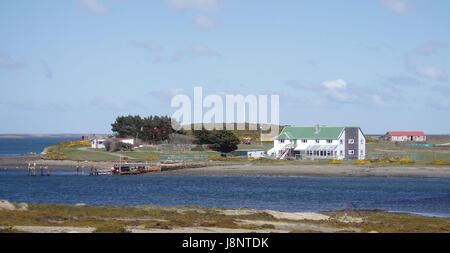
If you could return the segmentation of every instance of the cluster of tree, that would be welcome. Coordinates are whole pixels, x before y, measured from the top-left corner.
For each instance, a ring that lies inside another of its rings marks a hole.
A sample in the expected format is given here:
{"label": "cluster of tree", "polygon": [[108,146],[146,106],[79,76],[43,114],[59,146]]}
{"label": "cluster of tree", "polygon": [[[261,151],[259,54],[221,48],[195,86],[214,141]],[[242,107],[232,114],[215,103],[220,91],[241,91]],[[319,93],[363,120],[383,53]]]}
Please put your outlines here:
{"label": "cluster of tree", "polygon": [[180,131],[175,131],[172,127],[172,119],[166,116],[153,116],[142,118],[139,116],[121,116],[117,118],[115,122],[111,124],[112,128],[112,131],[116,133],[118,137],[123,138],[133,138],[140,139],[146,142],[156,143],[167,140],[171,134],[175,133],[180,134],[186,134],[186,132],[182,130]]}
{"label": "cluster of tree", "polygon": [[207,144],[209,148],[213,150],[225,153],[229,153],[237,149],[240,142],[239,138],[232,132],[227,130],[215,130],[209,131],[205,129],[200,130],[193,130],[193,134],[195,138],[194,143],[202,145]]}

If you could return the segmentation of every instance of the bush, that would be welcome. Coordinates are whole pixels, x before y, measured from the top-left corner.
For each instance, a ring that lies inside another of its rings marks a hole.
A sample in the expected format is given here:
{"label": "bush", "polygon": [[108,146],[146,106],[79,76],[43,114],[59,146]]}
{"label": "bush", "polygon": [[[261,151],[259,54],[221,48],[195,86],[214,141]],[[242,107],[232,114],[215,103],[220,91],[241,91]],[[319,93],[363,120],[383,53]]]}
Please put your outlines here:
{"label": "bush", "polygon": [[412,159],[408,158],[399,158],[389,157],[391,158],[387,158],[381,159],[383,158],[376,159],[372,159],[358,160],[353,163],[356,164],[361,165],[370,164],[376,164],[380,165],[387,164],[412,164],[416,162]]}
{"label": "bush", "polygon": [[160,161],[160,158],[156,156],[149,156],[151,157],[146,157],[145,160],[148,161],[156,161],[154,162],[159,161]]}
{"label": "bush", "polygon": [[191,151],[205,151],[205,150],[202,145],[198,145],[192,148],[191,147]]}
{"label": "bush", "polygon": [[379,142],[379,139],[368,136],[366,136],[366,141],[367,143],[374,142]]}
{"label": "bush", "polygon": [[433,161],[427,164],[430,165],[450,165],[450,162],[448,161],[440,160],[437,160]]}
{"label": "bush", "polygon": [[329,160],[329,164],[342,164],[343,162],[339,160],[335,159],[334,159],[330,161]]}

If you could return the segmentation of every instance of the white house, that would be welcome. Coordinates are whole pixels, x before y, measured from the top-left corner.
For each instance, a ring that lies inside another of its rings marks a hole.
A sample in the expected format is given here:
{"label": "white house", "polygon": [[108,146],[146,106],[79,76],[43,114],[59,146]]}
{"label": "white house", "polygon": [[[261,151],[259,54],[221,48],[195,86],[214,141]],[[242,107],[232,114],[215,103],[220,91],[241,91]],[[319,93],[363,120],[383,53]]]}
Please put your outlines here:
{"label": "white house", "polygon": [[311,160],[324,159],[353,160],[358,160],[365,159],[366,153],[366,141],[364,135],[359,127],[321,127],[318,124],[314,127],[285,127],[280,134],[280,135],[274,138],[274,147],[268,151],[268,155],[280,159],[284,159],[289,156],[292,156],[301,159],[307,159]]}
{"label": "white house", "polygon": [[383,135],[382,139],[385,140],[397,142],[426,142],[427,138],[427,137],[424,132],[420,131],[402,131],[398,132],[394,131],[390,131],[392,132],[388,132],[384,137]]}
{"label": "white house", "polygon": [[105,139],[100,139],[96,138],[91,140],[91,148],[96,149],[100,149],[105,148],[104,141],[105,143]]}
{"label": "white house", "polygon": [[[105,143],[105,139],[100,139],[96,138],[92,140],[91,141],[91,148],[96,149],[101,149],[105,148],[104,141]],[[117,140],[123,143],[129,144],[134,146],[135,140],[132,138],[118,138]]]}

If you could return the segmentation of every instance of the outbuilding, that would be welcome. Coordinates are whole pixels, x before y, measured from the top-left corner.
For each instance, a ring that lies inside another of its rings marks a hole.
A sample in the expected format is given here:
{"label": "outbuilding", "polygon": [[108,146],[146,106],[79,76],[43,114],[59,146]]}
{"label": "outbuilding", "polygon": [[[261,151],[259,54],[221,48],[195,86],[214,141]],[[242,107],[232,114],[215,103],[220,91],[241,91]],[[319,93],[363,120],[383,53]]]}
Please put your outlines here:
{"label": "outbuilding", "polygon": [[426,134],[422,131],[391,131],[387,133],[380,139],[384,140],[396,142],[426,142],[427,138]]}
{"label": "outbuilding", "polygon": [[247,158],[256,158],[254,159],[265,157],[265,150],[263,149],[244,149],[240,150],[236,150],[235,153],[239,156]]}

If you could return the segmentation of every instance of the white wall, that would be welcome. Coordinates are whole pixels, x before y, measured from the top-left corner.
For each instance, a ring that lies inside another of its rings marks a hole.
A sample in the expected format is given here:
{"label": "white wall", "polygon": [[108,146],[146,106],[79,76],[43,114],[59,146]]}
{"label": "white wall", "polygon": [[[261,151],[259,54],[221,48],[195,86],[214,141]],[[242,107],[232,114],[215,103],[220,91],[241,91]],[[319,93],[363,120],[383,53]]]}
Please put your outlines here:
{"label": "white wall", "polygon": [[132,145],[134,145],[134,139],[124,139],[120,140],[120,142]]}
{"label": "white wall", "polygon": [[[104,141],[106,140],[102,139],[95,139],[91,141],[91,148],[97,149],[96,148],[100,149],[105,148]],[[98,146],[97,144],[98,141]]]}

